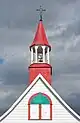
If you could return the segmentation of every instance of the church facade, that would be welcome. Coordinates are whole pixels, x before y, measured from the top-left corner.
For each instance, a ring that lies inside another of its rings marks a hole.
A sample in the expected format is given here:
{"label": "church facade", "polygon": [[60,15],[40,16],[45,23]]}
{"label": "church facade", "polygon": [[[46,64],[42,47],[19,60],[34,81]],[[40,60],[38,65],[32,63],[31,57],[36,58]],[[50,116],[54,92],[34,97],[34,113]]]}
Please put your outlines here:
{"label": "church facade", "polygon": [[57,123],[79,123],[80,121],[80,116],[71,109],[51,86],[52,80],[52,67],[50,63],[50,55],[51,47],[46,36],[45,30],[43,24],[42,17],[39,21],[36,33],[33,41],[31,45],[30,46],[31,58],[31,62],[29,68],[28,66],[29,74],[29,82],[28,86],[24,92],[23,93],[9,109],[8,111],[3,114],[0,118],[0,122],[3,123],[37,123],[38,122],[42,123],[46,122]]}

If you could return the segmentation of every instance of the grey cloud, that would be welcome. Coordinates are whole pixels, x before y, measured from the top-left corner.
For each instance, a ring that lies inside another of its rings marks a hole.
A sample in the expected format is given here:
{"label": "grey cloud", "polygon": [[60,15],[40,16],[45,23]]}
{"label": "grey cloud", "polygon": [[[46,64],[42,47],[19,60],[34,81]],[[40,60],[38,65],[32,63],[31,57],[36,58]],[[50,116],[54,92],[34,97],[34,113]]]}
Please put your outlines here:
{"label": "grey cloud", "polygon": [[71,108],[80,115],[80,93],[72,93],[68,99],[68,100],[65,101],[68,103],[68,106],[69,104]]}
{"label": "grey cloud", "polygon": [[[11,85],[6,85],[2,84],[0,87],[0,117],[6,110],[7,112],[7,109],[11,107],[11,106],[17,99],[22,93],[25,89],[26,88],[26,84],[18,85],[13,85],[15,86]],[[5,104],[5,102],[6,102],[6,103]]]}
{"label": "grey cloud", "polygon": [[7,71],[7,75],[6,73],[5,78],[6,80],[4,84],[7,85],[5,84],[9,85],[7,84],[12,85],[17,85],[18,84],[19,85],[23,83],[24,85],[26,82],[26,85],[29,83],[27,70],[26,71],[24,70],[20,70],[22,71],[16,70],[18,69],[14,70],[12,69],[11,71]]}
{"label": "grey cloud", "polygon": [[20,58],[18,57],[19,58],[15,58],[11,61],[8,61],[5,65],[5,66],[4,70],[2,66],[2,70],[0,70],[1,73],[3,69],[2,77],[0,73],[0,76],[2,78],[4,85],[17,85],[26,84],[27,85],[29,80],[28,79],[28,68],[29,64],[27,63],[28,59],[24,59],[24,57],[22,57],[23,59],[22,61],[20,56]]}
{"label": "grey cloud", "polygon": [[1,50],[3,50],[3,53],[4,51],[5,50],[7,46],[11,46],[15,48],[16,45],[17,47],[17,48],[22,45],[24,46],[27,45],[25,46],[29,45],[29,42],[32,41],[33,34],[31,30],[27,30],[15,29],[1,28],[0,29],[0,47],[2,46],[4,49],[3,49],[1,47]]}

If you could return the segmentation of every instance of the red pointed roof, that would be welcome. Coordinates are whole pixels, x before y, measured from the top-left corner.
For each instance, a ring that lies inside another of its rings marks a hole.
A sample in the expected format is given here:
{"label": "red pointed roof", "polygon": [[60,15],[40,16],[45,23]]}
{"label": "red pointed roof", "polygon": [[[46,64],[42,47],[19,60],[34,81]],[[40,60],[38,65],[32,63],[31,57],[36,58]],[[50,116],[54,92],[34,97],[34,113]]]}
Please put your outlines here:
{"label": "red pointed roof", "polygon": [[33,41],[30,47],[34,46],[35,45],[45,45],[50,47],[51,49],[51,47],[48,42],[45,32],[44,27],[42,21],[39,21],[39,22],[35,36]]}

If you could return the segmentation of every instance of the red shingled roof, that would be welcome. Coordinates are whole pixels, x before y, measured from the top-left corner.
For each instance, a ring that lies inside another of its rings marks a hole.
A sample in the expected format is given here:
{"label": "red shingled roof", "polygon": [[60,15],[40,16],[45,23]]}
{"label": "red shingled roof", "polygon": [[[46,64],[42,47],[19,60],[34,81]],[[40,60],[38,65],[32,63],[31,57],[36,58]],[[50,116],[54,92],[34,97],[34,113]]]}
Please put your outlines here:
{"label": "red shingled roof", "polygon": [[44,27],[42,21],[39,21],[39,22],[35,36],[33,41],[30,47],[34,46],[35,45],[45,45],[50,47],[51,49],[51,47],[48,42],[45,32]]}

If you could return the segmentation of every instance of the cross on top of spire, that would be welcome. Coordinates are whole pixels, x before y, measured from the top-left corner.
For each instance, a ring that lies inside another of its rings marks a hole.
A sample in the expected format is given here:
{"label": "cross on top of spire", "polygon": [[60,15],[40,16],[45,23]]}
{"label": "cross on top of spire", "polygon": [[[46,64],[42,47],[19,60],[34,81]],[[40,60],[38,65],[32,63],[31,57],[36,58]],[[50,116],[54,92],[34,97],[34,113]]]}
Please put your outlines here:
{"label": "cross on top of spire", "polygon": [[46,9],[43,9],[41,5],[39,9],[37,9],[35,10],[40,12],[40,21],[42,21],[42,17],[43,11],[46,11]]}

